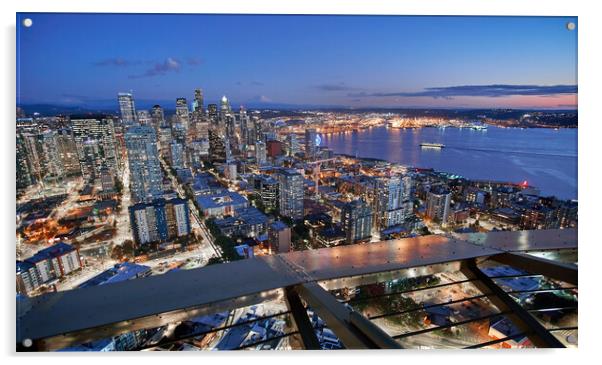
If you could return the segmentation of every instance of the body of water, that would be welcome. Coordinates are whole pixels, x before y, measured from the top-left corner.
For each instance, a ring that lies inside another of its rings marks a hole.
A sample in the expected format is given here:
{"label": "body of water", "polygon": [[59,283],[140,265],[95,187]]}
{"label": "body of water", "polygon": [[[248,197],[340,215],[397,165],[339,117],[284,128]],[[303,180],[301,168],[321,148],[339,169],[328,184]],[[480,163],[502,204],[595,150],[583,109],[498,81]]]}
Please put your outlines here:
{"label": "body of water", "polygon": [[[525,129],[515,128],[501,128],[489,126],[486,131],[468,129],[446,128],[399,129],[378,127],[355,132],[322,135],[322,145],[331,148],[334,152],[361,157],[375,158],[414,167],[431,168],[460,175],[470,179],[478,179],[513,182],[518,183],[526,180],[531,185],[540,189],[542,195],[553,195],[562,199],[577,199],[577,129],[561,129],[557,130],[540,128]],[[421,148],[420,143],[443,143],[446,148]]]}

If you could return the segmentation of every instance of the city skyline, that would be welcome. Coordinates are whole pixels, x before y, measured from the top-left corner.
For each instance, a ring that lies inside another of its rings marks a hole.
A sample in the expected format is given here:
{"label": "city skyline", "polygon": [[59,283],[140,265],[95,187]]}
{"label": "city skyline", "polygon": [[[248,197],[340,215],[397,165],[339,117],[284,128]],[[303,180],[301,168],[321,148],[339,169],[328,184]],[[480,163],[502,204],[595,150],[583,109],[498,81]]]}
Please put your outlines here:
{"label": "city skyline", "polygon": [[577,32],[567,30],[566,23],[577,21],[575,17],[471,17],[223,15],[81,14],[21,14],[17,15],[17,23],[29,16],[34,24],[31,28],[18,27],[17,80],[17,103],[22,105],[39,103],[114,109],[116,92],[132,90],[141,106],[157,103],[170,107],[176,100],[201,83],[209,93],[204,97],[209,102],[217,101],[225,93],[235,106],[242,104],[254,107],[328,107],[521,108],[566,109],[577,108],[576,58]]}

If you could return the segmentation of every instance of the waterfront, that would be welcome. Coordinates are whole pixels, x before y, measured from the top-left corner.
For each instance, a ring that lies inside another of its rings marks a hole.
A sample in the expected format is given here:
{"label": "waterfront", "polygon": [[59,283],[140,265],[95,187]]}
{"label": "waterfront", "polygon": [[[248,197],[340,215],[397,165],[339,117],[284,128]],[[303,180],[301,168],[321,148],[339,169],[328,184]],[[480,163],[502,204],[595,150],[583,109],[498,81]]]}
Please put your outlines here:
{"label": "waterfront", "polygon": [[[341,153],[355,156],[380,159],[415,167],[428,168],[457,174],[467,178],[514,182],[518,183],[526,180],[531,185],[538,187],[543,195],[552,195],[564,199],[577,199],[577,129],[503,128],[490,126],[487,130],[480,131],[471,129],[444,128],[400,129],[382,127],[372,128],[356,132],[322,135],[323,144],[333,149],[335,153]],[[420,143],[443,143],[446,148],[421,148]]]}

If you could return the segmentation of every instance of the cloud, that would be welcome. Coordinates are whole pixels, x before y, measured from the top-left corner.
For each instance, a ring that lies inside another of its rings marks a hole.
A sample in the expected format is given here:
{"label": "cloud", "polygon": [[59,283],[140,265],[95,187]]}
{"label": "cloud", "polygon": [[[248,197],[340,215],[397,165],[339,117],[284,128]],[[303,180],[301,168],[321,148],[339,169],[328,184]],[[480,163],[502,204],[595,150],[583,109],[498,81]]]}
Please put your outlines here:
{"label": "cloud", "polygon": [[99,66],[104,67],[104,66],[125,67],[140,64],[141,62],[136,60],[132,61],[133,60],[127,60],[123,58],[119,57],[115,57],[117,58],[110,58],[99,61],[94,63],[95,66]]}
{"label": "cloud", "polygon": [[203,62],[203,61],[201,58],[193,57],[187,59],[187,64],[191,66],[197,66],[202,64]]}
{"label": "cloud", "polygon": [[129,78],[138,78],[151,77],[163,75],[167,74],[169,72],[179,72],[182,68],[181,64],[176,58],[168,57],[164,62],[156,63],[151,68],[146,70],[144,73],[135,75],[130,75]]}
{"label": "cloud", "polygon": [[565,94],[577,94],[577,85],[521,85],[493,84],[491,85],[469,85],[442,87],[432,87],[416,92],[398,92],[386,93],[382,92],[372,93],[361,92],[359,93],[349,93],[348,97],[427,97],[449,99],[460,96],[487,97],[522,96],[551,96]]}
{"label": "cloud", "polygon": [[331,84],[327,83],[314,86],[314,88],[319,90],[326,91],[347,91],[355,89],[347,85],[343,82],[339,82],[341,83]]}
{"label": "cloud", "polygon": [[244,86],[246,83],[249,86],[261,86],[266,85],[262,82],[258,81],[252,81],[248,83],[243,82],[241,81],[237,81],[235,84],[238,86]]}
{"label": "cloud", "polygon": [[272,99],[264,95],[258,95],[251,99],[251,101],[255,102],[264,103],[268,103],[272,102]]}

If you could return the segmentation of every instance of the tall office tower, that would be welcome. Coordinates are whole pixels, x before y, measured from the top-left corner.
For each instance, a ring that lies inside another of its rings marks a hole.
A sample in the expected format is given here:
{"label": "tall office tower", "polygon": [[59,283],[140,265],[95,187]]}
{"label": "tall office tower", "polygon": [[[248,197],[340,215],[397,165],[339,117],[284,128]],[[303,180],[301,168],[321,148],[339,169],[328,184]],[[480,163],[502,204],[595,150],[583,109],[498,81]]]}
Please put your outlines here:
{"label": "tall office tower", "polygon": [[105,166],[114,173],[116,173],[117,164],[115,134],[113,121],[110,117],[102,115],[85,115],[79,116],[75,115],[70,117],[72,134],[76,145],[78,156],[83,177],[88,180],[99,178],[100,169]]}
{"label": "tall office tower", "polygon": [[202,89],[195,89],[194,93],[193,112],[200,114],[204,113],[204,102],[203,93]]}
{"label": "tall office tower", "polygon": [[412,206],[410,193],[411,191],[411,178],[408,176],[399,176],[385,177],[376,179],[375,184],[375,198],[373,203],[376,216],[376,226],[380,229],[386,228],[402,224],[408,218],[412,211]]}
{"label": "tall office tower", "polygon": [[356,200],[346,204],[342,209],[341,214],[341,221],[343,229],[346,234],[346,243],[351,244],[362,241],[370,240],[371,236],[372,222],[372,211],[368,205],[362,200]]}
{"label": "tall office tower", "polygon": [[139,124],[142,125],[148,125],[152,126],[152,120],[151,115],[148,110],[138,110],[137,113],[137,119]]}
{"label": "tall office tower", "polygon": [[70,130],[66,128],[57,130],[57,144],[60,160],[63,167],[64,174],[69,177],[72,176],[81,175],[81,170],[77,153],[77,147],[73,138]]}
{"label": "tall office tower", "polygon": [[221,98],[220,105],[220,114],[222,114],[223,115],[232,113],[232,112],[230,103],[228,99],[225,95]]}
{"label": "tall office tower", "polygon": [[316,155],[317,149],[317,134],[316,129],[312,128],[310,128],[305,130],[305,152],[306,158],[310,159],[314,159]]}
{"label": "tall office tower", "polygon": [[217,125],[218,123],[218,111],[217,104],[208,104],[207,111],[208,116],[212,125]]}
{"label": "tall office tower", "polygon": [[176,113],[175,115],[176,119],[176,123],[180,125],[185,129],[188,129],[189,125],[189,111],[187,103],[186,98],[177,98],[176,101]]}
{"label": "tall office tower", "polygon": [[246,111],[242,105],[240,108],[239,114],[240,136],[241,144],[241,148],[243,151],[247,151],[248,139],[250,119]]}
{"label": "tall office tower", "polygon": [[235,136],[235,119],[234,115],[230,114],[227,114],[223,115],[221,120],[223,120],[225,131],[225,136],[229,139],[233,139]]}
{"label": "tall office tower", "polygon": [[304,180],[302,175],[294,169],[284,169],[278,173],[279,191],[279,210],[281,215],[296,220],[302,219],[304,215],[304,206],[303,202],[304,196]]}
{"label": "tall office tower", "polygon": [[151,123],[155,130],[163,126],[166,126],[164,111],[160,105],[154,105],[151,110],[151,117],[152,121]]}
{"label": "tall office tower", "polygon": [[171,167],[175,169],[182,168],[186,167],[185,160],[184,150],[183,145],[179,143],[173,142],[170,146],[169,160],[170,160]]}
{"label": "tall office tower", "polygon": [[286,142],[287,148],[287,152],[290,157],[294,156],[298,153],[300,152],[299,143],[295,134],[291,133],[292,134],[287,135],[287,144]]}
{"label": "tall office tower", "polygon": [[220,136],[216,130],[210,128],[209,133],[209,159],[212,161],[225,162],[227,157],[225,140]]}
{"label": "tall office tower", "polygon": [[227,130],[230,116],[232,115],[231,111],[231,107],[229,102],[225,94],[220,101],[220,105],[218,121],[218,128],[220,132],[224,135],[229,136]]}
{"label": "tall office tower", "polygon": [[126,134],[126,145],[128,153],[132,198],[135,203],[146,201],[151,201],[161,196],[163,192],[162,183],[163,178],[159,158],[156,135],[154,129],[149,126],[135,126],[128,128]]}
{"label": "tall office tower", "polygon": [[53,130],[43,130],[38,136],[38,141],[39,155],[42,156],[44,176],[48,179],[55,180],[63,177],[64,170],[61,162],[57,140],[57,132]]}
{"label": "tall office tower", "polygon": [[428,192],[427,195],[426,216],[430,219],[437,222],[442,224],[446,224],[448,220],[450,208],[451,194],[448,190],[440,188],[435,188]]}
{"label": "tall office tower", "polygon": [[257,136],[256,127],[257,119],[254,117],[247,117],[247,122],[246,129],[247,127],[246,144],[249,146],[254,146],[257,141]]}
{"label": "tall office tower", "polygon": [[32,172],[32,165],[27,149],[26,142],[25,138],[22,133],[16,133],[16,184],[17,190],[21,190],[25,189],[35,183],[36,179]]}
{"label": "tall office tower", "polygon": [[264,142],[258,141],[255,145],[255,155],[256,161],[258,165],[263,165],[267,163],[267,150],[266,145]]}
{"label": "tall office tower", "polygon": [[120,107],[121,117],[122,123],[127,126],[137,124],[137,116],[133,96],[131,93],[127,93],[119,92],[118,95],[118,102]]}

